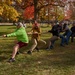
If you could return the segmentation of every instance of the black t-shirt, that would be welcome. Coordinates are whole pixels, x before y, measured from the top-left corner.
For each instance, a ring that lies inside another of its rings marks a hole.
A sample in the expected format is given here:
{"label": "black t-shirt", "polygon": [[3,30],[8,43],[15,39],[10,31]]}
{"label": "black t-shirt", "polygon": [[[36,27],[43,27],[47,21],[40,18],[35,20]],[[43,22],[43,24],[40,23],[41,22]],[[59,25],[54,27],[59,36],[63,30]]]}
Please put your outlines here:
{"label": "black t-shirt", "polygon": [[59,36],[59,31],[57,27],[57,25],[56,25],[54,26],[53,26],[51,30],[47,31],[51,33],[52,33],[53,36]]}

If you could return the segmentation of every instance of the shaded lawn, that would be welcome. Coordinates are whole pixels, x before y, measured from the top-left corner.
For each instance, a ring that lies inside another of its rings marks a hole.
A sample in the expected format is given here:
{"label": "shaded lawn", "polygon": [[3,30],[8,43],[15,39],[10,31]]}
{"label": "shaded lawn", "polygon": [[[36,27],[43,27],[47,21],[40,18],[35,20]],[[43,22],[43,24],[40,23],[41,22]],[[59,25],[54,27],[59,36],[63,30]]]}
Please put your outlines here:
{"label": "shaded lawn", "polygon": [[[13,46],[14,46],[14,42],[13,44],[15,38],[9,37],[11,38],[0,38],[0,75],[75,75],[75,42],[73,43],[69,43],[69,45],[64,46],[66,47],[61,47],[59,46],[60,40],[56,41],[55,43],[55,47],[54,49],[50,51],[46,51],[46,50],[42,48],[41,47],[40,52],[34,51],[32,55],[29,55],[26,53],[31,45],[31,42],[25,49],[25,47],[20,50],[21,54],[17,55],[16,58],[16,62],[12,63],[9,63],[7,62],[11,55]],[[10,26],[5,26],[7,27],[2,26],[1,25],[0,30],[1,28],[0,33],[4,32],[2,33],[9,33],[13,31],[14,31],[14,27]],[[44,34],[42,35],[41,35],[44,40],[49,38],[49,34]],[[42,30],[45,30],[49,28],[47,28],[42,28]],[[28,31],[31,29],[29,28],[25,29]],[[39,43],[40,46],[43,43]],[[47,42],[49,41],[47,40],[46,40]],[[43,47],[45,47],[44,45]]]}

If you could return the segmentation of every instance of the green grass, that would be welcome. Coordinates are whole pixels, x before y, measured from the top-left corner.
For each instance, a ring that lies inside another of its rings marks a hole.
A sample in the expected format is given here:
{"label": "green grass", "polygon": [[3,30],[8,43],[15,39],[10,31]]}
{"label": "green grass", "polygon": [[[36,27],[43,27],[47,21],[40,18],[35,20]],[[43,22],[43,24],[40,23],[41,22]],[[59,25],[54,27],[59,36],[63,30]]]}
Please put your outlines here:
{"label": "green grass", "polygon": [[[40,51],[41,52],[34,51],[32,55],[29,55],[25,52],[27,52],[31,45],[31,43],[26,47],[25,47],[20,50],[21,54],[17,55],[16,58],[16,62],[12,63],[9,63],[7,62],[10,57],[11,56],[14,44],[14,42],[15,38],[9,37],[11,38],[6,37],[8,38],[0,38],[0,75],[75,75],[75,42],[73,43],[69,42],[69,45],[64,46],[66,47],[61,47],[59,46],[60,42],[60,40],[56,41],[55,43],[55,47],[54,49],[50,51],[46,51],[46,50],[41,48]],[[10,33],[14,31],[15,27],[13,26],[0,26],[0,35]],[[51,34],[42,34],[41,37],[41,39],[47,40],[49,38]],[[49,27],[42,27],[42,30],[49,30]],[[31,28],[26,28],[27,32],[30,31]],[[40,44],[39,42],[39,45],[42,45],[42,43]],[[45,47],[44,44],[43,47]],[[30,39],[30,36],[29,37]]]}

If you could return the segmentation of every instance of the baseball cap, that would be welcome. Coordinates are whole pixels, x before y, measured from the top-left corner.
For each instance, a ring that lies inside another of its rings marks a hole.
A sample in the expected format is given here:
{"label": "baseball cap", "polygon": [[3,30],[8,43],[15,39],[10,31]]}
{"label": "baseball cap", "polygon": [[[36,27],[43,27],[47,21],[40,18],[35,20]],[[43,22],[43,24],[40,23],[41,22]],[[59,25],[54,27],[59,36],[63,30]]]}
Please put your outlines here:
{"label": "baseball cap", "polygon": [[18,26],[22,26],[24,25],[20,22],[14,24],[17,26],[20,25]]}

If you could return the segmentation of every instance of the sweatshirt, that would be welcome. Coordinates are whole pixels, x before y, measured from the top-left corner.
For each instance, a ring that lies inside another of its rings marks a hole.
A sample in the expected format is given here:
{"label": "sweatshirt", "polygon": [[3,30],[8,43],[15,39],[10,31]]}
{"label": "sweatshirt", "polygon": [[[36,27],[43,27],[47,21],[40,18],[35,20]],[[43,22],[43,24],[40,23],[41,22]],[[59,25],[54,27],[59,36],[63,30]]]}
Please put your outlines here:
{"label": "sweatshirt", "polygon": [[24,27],[20,27],[20,28],[15,30],[15,32],[8,34],[7,33],[7,37],[17,37],[17,40],[25,43],[28,43],[29,41],[27,34]]}

